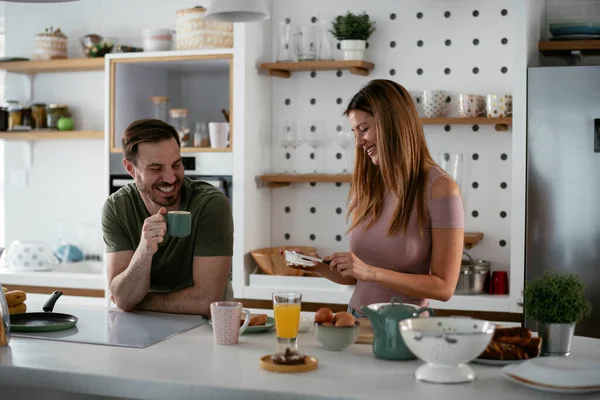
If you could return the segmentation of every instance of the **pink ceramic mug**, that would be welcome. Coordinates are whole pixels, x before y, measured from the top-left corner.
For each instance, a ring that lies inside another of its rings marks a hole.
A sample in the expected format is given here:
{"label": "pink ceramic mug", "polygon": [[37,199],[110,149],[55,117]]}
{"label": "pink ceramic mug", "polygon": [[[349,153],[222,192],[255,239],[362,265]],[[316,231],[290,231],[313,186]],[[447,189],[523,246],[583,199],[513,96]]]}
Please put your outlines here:
{"label": "pink ceramic mug", "polygon": [[[250,311],[242,308],[242,303],[236,302],[215,302],[210,304],[211,314],[211,318],[213,329],[213,338],[215,343],[224,345],[237,344],[240,335],[244,332],[250,321],[251,317]],[[240,328],[241,314],[243,311],[246,315],[244,323]]]}

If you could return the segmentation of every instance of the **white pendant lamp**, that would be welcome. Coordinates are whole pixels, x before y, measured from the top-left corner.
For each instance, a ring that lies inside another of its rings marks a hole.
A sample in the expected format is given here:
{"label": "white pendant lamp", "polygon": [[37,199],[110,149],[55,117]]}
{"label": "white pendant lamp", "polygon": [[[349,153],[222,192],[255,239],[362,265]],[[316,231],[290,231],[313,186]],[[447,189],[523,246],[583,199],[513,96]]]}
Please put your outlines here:
{"label": "white pendant lamp", "polygon": [[207,8],[207,11],[205,17],[208,20],[212,20],[226,22],[253,22],[266,20],[270,18],[270,14],[265,0],[211,0]]}
{"label": "white pendant lamp", "polygon": [[80,1],[78,0],[2,0],[6,2],[25,3],[60,3],[69,2]]}

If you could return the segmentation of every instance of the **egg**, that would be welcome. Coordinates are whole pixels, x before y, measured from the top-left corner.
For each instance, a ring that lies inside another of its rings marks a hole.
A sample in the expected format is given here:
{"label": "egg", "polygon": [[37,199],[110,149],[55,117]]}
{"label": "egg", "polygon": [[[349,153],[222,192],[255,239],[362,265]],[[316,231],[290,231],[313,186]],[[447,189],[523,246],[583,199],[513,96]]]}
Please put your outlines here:
{"label": "egg", "polygon": [[332,321],[334,325],[337,325],[337,320],[342,317],[353,317],[350,313],[342,311],[335,313],[335,314]]}
{"label": "egg", "polygon": [[316,312],[315,317],[315,322],[319,323],[320,324],[327,323],[325,322],[333,323],[334,314],[333,314],[332,310],[326,307],[322,308],[321,308]]}
{"label": "egg", "polygon": [[334,327],[334,325],[330,322],[325,322],[321,324],[321,326],[332,327]]}
{"label": "egg", "polygon": [[335,323],[335,327],[350,327],[355,325],[355,320],[353,316],[349,315],[343,315],[337,319]]}

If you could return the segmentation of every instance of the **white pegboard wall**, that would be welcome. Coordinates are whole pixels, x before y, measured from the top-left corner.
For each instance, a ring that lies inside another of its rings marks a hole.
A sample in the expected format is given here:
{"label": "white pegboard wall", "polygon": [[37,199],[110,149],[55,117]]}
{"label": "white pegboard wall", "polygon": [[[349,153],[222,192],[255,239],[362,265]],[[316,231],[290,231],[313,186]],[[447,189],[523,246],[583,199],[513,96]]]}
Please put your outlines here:
{"label": "white pegboard wall", "polygon": [[[341,123],[342,113],[351,97],[369,80],[382,78],[395,80],[411,92],[427,89],[442,90],[457,98],[459,94],[512,94],[513,26],[512,1],[417,1],[377,0],[366,3],[360,0],[316,1],[277,0],[272,15],[274,45],[271,62],[275,57],[278,43],[277,24],[288,19],[294,33],[297,24],[312,24],[320,18],[332,18],[349,10],[355,13],[366,12],[377,22],[376,31],[370,39],[365,58],[376,65],[367,78],[338,71],[294,72],[290,79],[273,78],[273,172],[281,172],[294,166],[298,173],[340,173],[345,163],[344,152],[334,140],[337,125]],[[510,257],[511,132],[496,132],[493,125],[424,125],[431,153],[463,154],[462,187],[465,209],[466,231],[484,231],[485,240],[468,252],[474,257],[492,261],[494,269],[508,269]],[[272,245],[313,245],[324,255],[336,251],[347,251],[346,197],[349,184],[319,183],[314,185],[298,184],[272,190]],[[313,149],[304,143],[293,151],[279,147],[279,134],[285,121],[293,121],[298,126],[322,126],[325,133],[323,142],[316,153],[319,165],[309,156]],[[454,102],[450,116],[458,116]],[[341,52],[335,50],[334,59],[341,59]],[[288,152],[297,158],[285,159]],[[336,208],[343,210],[337,215]]]}

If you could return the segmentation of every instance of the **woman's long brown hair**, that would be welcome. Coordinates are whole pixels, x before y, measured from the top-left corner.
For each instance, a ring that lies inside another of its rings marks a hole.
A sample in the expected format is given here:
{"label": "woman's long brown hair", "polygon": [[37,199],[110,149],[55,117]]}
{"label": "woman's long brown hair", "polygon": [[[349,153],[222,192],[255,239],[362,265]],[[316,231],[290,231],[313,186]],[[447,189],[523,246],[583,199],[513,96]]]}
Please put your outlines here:
{"label": "woman's long brown hair", "polygon": [[435,164],[429,152],[421,123],[415,106],[410,95],[403,86],[389,80],[372,80],[353,97],[344,113],[347,117],[351,111],[363,111],[373,116],[377,137],[378,165],[374,165],[364,150],[357,148],[352,183],[348,197],[348,216],[351,220],[350,231],[360,224],[367,221],[369,228],[381,215],[386,192],[391,192],[398,198],[388,232],[390,236],[401,232],[405,233],[415,204],[417,205],[419,232],[423,235],[427,209],[425,195],[426,174],[430,166]]}

